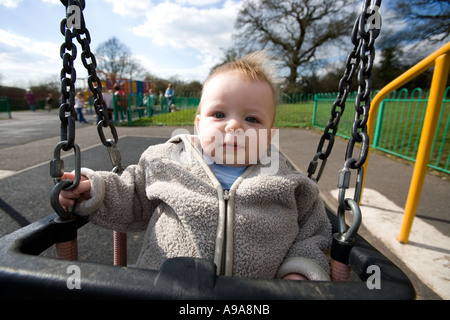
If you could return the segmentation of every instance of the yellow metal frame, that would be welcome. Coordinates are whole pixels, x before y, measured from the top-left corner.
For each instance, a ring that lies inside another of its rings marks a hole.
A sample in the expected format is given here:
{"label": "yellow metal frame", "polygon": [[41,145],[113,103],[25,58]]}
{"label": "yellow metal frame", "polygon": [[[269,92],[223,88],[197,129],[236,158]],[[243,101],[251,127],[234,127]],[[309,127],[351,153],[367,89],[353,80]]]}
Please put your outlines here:
{"label": "yellow metal frame", "polygon": [[[392,81],[379,91],[372,101],[368,121],[368,133],[371,138],[373,134],[375,119],[380,103],[391,93],[395,90],[433,66],[435,66],[421,135],[415,164],[407,200],[400,233],[398,240],[402,243],[407,243],[419,201],[430,155],[432,143],[442,102],[449,71],[450,61],[450,41],[448,43],[433,53]],[[367,172],[368,158],[368,156],[364,165],[365,172]]]}

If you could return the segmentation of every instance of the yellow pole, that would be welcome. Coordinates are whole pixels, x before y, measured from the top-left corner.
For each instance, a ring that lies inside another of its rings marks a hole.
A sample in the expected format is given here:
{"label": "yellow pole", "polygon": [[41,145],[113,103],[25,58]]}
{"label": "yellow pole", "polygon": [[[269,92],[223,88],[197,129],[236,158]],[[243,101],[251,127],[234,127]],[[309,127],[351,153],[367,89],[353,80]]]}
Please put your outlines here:
{"label": "yellow pole", "polygon": [[419,201],[422,188],[426,173],[431,150],[432,143],[436,129],[440,110],[442,104],[450,63],[450,54],[444,54],[436,58],[435,65],[425,117],[415,164],[412,178],[404,213],[402,225],[398,239],[402,243],[407,243]]}

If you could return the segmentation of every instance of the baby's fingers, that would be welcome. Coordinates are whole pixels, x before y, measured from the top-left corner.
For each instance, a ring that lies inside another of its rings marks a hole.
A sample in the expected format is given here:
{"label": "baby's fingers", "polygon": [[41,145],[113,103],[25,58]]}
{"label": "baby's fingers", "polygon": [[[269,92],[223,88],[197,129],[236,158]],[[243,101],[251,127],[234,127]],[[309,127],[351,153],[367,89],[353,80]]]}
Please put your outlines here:
{"label": "baby's fingers", "polygon": [[83,176],[82,178],[78,185],[73,191],[76,194],[81,195],[86,194],[88,195],[90,191],[91,187],[91,184],[89,180],[87,179],[83,179]]}
{"label": "baby's fingers", "polygon": [[[68,209],[67,208],[75,205],[75,200],[76,198],[71,191],[61,191],[60,195],[59,196],[59,201],[61,205],[64,209]],[[72,194],[69,194],[70,193]]]}
{"label": "baby's fingers", "polygon": [[75,175],[73,173],[69,173],[68,172],[64,173],[61,177],[60,180],[70,180],[74,181],[75,179]]}

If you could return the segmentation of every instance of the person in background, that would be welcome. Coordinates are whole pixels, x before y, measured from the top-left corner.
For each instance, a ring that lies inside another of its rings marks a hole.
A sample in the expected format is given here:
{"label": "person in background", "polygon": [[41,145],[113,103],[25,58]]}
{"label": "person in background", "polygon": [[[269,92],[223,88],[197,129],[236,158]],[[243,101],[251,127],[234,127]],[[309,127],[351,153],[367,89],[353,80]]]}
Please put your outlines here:
{"label": "person in background", "polygon": [[106,104],[107,113],[108,117],[108,120],[113,121],[114,108],[113,103],[113,97],[112,99],[113,94],[112,90],[108,89],[105,85],[102,89],[102,93],[103,99]]}
{"label": "person in background", "polygon": [[163,110],[164,96],[162,92],[163,91],[159,91],[159,110],[156,111],[162,112]]}
{"label": "person in background", "polygon": [[156,104],[156,98],[155,94],[152,89],[149,89],[147,94],[144,95],[142,105],[143,103],[143,107],[145,107],[147,111],[149,116],[152,116],[153,112],[154,105]]}
{"label": "person in background", "polygon": [[35,112],[35,107],[36,97],[34,93],[29,89],[26,90],[25,98],[29,106],[31,111],[34,112]]}
{"label": "person in background", "polygon": [[181,110],[175,106],[177,105],[173,104],[170,106],[170,112],[173,112]]}
{"label": "person in background", "polygon": [[80,92],[79,91],[75,100],[75,108],[77,112],[78,117],[78,121],[81,123],[88,123],[85,119],[83,114],[84,104],[84,97],[82,93]]}
{"label": "person in background", "polygon": [[53,108],[54,99],[52,93],[48,93],[46,100],[45,109],[49,112],[51,112],[52,106]]}
{"label": "person in background", "polygon": [[123,121],[124,121],[126,116],[127,110],[127,103],[125,95],[125,93],[120,87],[117,83],[114,87],[114,94],[117,104],[118,111],[120,114],[122,122]]}
{"label": "person in background", "polygon": [[174,104],[174,90],[171,83],[169,83],[167,88],[165,92],[165,97],[167,101],[167,106],[170,111],[170,109],[171,105]]}

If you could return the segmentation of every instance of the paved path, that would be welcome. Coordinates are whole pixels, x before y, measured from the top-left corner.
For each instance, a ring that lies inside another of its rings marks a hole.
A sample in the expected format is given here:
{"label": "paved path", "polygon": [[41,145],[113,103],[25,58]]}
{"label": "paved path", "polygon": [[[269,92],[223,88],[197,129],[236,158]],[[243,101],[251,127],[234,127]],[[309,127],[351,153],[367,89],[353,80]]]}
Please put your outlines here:
{"label": "paved path", "polygon": [[[413,167],[393,160],[383,155],[371,154],[362,201],[363,223],[360,233],[364,237],[406,273],[414,284],[419,299],[450,299],[450,215],[450,181],[431,175],[426,177],[418,209],[408,245],[401,244],[396,240],[399,232]],[[13,120],[0,120],[0,237],[53,212],[49,204],[49,193],[53,185],[49,173],[49,162],[53,156],[53,150],[59,139],[59,119],[55,111],[49,114],[45,112],[30,112],[12,113]],[[121,152],[124,165],[135,163],[143,150],[150,144],[165,141],[176,129],[171,127],[118,127],[119,139],[118,147]],[[280,129],[279,148],[299,170],[304,172],[315,153],[321,133],[313,130]],[[93,117],[88,117],[92,124],[77,124],[76,140],[82,151],[82,164],[97,170],[111,170],[111,165],[106,150],[99,140]],[[345,153],[346,141],[338,139],[319,184],[324,199],[332,210],[336,210],[336,188],[338,172],[343,166]],[[112,250],[92,250],[91,245],[111,247],[111,235],[88,224],[79,235],[80,257],[89,261],[112,261]],[[129,252],[130,261],[137,257],[139,248],[131,247]],[[72,168],[71,154],[64,155],[67,168]],[[129,234],[130,238],[139,241],[141,234]],[[191,133],[193,127],[186,127]]]}
{"label": "paved path", "polygon": [[[414,221],[408,244],[400,244],[397,240],[400,230],[406,201],[413,170],[412,164],[406,164],[376,153],[370,153],[366,179],[361,206],[363,218],[363,225],[359,233],[374,246],[402,269],[412,281],[417,291],[418,299],[450,299],[450,181],[428,174],[425,179],[419,204]],[[286,155],[297,165],[299,170],[305,172],[312,157],[315,153],[321,133],[311,130],[286,129],[281,130],[280,149]],[[347,141],[337,139],[319,184],[324,200],[336,213],[337,201],[337,187],[338,171],[343,168]],[[349,197],[353,195],[352,190],[347,190]],[[356,173],[352,173],[352,180]]]}

